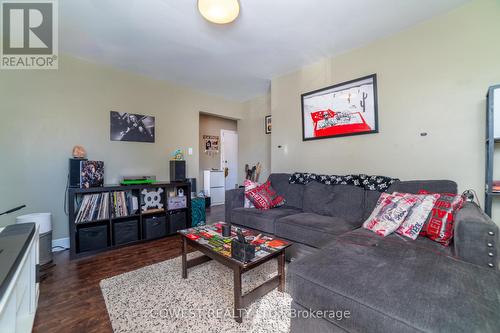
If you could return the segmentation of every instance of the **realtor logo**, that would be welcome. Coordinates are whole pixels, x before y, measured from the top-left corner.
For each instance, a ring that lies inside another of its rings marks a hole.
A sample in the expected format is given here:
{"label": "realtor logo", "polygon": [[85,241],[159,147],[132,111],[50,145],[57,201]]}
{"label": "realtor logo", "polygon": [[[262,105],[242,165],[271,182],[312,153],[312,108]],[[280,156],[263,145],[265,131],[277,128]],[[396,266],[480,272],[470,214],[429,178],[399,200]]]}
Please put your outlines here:
{"label": "realtor logo", "polygon": [[58,65],[57,0],[8,1],[8,0],[1,1],[1,39],[2,37],[0,69],[57,69]]}

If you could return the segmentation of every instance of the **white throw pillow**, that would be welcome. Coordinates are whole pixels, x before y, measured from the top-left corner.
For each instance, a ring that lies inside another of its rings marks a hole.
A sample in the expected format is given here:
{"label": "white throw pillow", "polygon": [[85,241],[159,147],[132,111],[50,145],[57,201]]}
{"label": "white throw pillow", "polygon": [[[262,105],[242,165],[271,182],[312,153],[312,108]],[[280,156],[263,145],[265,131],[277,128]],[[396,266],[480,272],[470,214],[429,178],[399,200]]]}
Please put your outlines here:
{"label": "white throw pillow", "polygon": [[396,233],[414,240],[417,238],[436,202],[440,198],[440,194],[435,194],[421,195],[402,193],[394,192],[393,195],[404,195],[405,197],[412,196],[416,197],[417,201],[403,222],[396,231]]}
{"label": "white throw pillow", "polygon": [[401,195],[395,195],[384,193],[382,193],[373,212],[367,220],[363,223],[363,227],[376,233],[381,236],[385,237],[398,229],[403,222],[413,206],[418,200],[416,197],[408,197]]}
{"label": "white throw pillow", "polygon": [[246,194],[251,190],[261,185],[256,182],[254,182],[249,180],[245,180],[244,183],[245,188],[244,193],[245,193],[244,198],[244,208],[255,208],[253,203],[248,199]]}

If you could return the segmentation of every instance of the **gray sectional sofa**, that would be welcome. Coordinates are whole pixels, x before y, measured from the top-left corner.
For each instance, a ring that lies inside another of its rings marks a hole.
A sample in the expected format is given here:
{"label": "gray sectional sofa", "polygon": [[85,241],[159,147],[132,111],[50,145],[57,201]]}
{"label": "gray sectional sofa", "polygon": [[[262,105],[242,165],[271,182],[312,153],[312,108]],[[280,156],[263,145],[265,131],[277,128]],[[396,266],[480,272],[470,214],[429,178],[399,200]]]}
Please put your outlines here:
{"label": "gray sectional sofa", "polygon": [[[288,289],[293,298],[291,332],[500,332],[500,288],[498,227],[475,204],[467,203],[456,215],[453,244],[447,248],[422,236],[414,241],[392,234],[384,238],[360,227],[376,205],[380,193],[349,185],[328,185],[312,182],[306,185],[289,184],[289,174],[271,174],[270,179],[273,188],[286,199],[286,206],[264,211],[243,207],[244,191],[240,189],[227,191],[225,206],[227,222],[254,229],[289,240],[295,243],[287,250],[288,268]],[[416,193],[422,189],[434,192],[457,192],[457,184],[451,181],[402,181],[394,183],[386,192]]]}

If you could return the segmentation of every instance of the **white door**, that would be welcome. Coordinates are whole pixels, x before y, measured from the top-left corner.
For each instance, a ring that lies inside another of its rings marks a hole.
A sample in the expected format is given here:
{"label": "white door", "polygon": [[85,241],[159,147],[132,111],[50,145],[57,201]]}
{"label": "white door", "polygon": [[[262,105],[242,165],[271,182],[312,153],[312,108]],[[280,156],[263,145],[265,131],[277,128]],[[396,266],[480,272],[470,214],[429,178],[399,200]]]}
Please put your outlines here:
{"label": "white door", "polygon": [[238,135],[235,131],[225,130],[221,130],[221,166],[222,170],[228,169],[227,177],[225,179],[225,187],[227,190],[235,188],[238,182]]}

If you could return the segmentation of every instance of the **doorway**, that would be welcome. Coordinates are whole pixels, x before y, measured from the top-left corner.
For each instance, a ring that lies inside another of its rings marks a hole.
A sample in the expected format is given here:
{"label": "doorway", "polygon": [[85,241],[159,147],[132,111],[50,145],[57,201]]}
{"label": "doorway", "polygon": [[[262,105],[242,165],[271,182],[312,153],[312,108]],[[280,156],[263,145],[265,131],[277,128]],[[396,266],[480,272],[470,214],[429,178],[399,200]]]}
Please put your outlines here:
{"label": "doorway", "polygon": [[220,134],[221,142],[221,166],[225,173],[225,190],[233,189],[237,188],[238,180],[238,135],[236,131],[222,129]]}
{"label": "doorway", "polygon": [[[199,190],[207,191],[206,188],[219,187],[216,191],[222,191],[223,194],[226,189],[235,188],[238,178],[238,160],[237,120],[222,117],[211,114],[200,112],[199,121],[199,143],[200,147],[199,160],[199,173],[198,178]],[[214,174],[218,174],[217,171],[221,172],[221,184],[213,182],[209,182],[205,185],[205,171],[209,171]],[[227,166],[229,179],[224,178],[224,171]],[[227,137],[223,144],[222,136]],[[224,150],[226,156],[222,157]],[[224,161],[228,160],[227,165]],[[224,147],[227,143],[228,147]]]}

